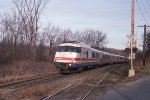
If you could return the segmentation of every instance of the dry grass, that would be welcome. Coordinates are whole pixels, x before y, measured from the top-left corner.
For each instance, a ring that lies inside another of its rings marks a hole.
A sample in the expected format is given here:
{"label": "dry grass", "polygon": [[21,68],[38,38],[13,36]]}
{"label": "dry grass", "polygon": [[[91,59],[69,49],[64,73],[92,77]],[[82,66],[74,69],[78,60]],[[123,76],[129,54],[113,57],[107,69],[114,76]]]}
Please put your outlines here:
{"label": "dry grass", "polygon": [[[150,59],[147,58],[146,61],[146,66],[143,66],[142,58],[138,59],[139,60],[136,59],[134,63],[135,76],[133,77],[128,78],[128,77],[122,81],[123,83],[126,82],[131,82],[136,80],[140,78],[145,76],[150,75],[150,61],[149,63]],[[130,69],[130,64],[129,67]]]}
{"label": "dry grass", "polygon": [[144,66],[144,68],[143,72],[148,73],[146,74],[150,74],[150,62],[145,65],[147,66]]}
{"label": "dry grass", "polygon": [[63,79],[61,80],[59,80],[55,82],[50,83],[52,84],[47,84],[41,85],[26,89],[27,90],[22,91],[21,96],[20,94],[20,98],[29,98],[35,96],[42,96],[46,94],[44,93],[48,93],[60,90],[61,89],[67,85],[68,84],[72,83],[74,82],[69,82],[72,80],[68,80],[64,81]]}
{"label": "dry grass", "polygon": [[[26,98],[34,96],[38,96],[43,95],[44,92],[49,90],[49,87],[43,86],[45,87],[40,86],[37,88],[27,89],[27,90],[22,92],[21,97],[22,98]],[[30,91],[30,92],[29,93],[29,91]]]}
{"label": "dry grass", "polygon": [[3,66],[0,67],[0,82],[9,81],[16,80],[20,79],[34,76],[43,74],[52,72],[52,73],[57,71],[57,69],[52,65],[48,62],[42,62],[34,63],[30,61],[21,61],[17,62],[11,65]]}
{"label": "dry grass", "polygon": [[146,64],[147,65],[143,66],[142,58],[138,63],[141,63],[139,64],[137,65],[141,67],[138,67],[141,69],[139,71],[143,73],[149,74],[150,72],[150,57],[148,58],[146,58]]}

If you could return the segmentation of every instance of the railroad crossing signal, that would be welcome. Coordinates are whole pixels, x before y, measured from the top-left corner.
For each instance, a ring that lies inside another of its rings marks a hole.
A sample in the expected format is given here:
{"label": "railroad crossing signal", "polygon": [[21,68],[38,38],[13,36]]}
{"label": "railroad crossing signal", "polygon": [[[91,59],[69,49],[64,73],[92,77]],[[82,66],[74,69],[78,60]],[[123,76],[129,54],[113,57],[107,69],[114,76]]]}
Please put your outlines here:
{"label": "railroad crossing signal", "polygon": [[130,49],[131,47],[131,42],[132,44],[132,48],[136,48],[136,41],[134,40],[132,41],[131,41],[129,45],[130,45]]}
{"label": "railroad crossing signal", "polygon": [[131,35],[130,36],[126,36],[128,37],[127,46],[127,47],[131,48],[131,44],[132,42],[132,47],[135,48],[136,48],[136,46],[137,40],[136,42],[135,36]]}
{"label": "railroad crossing signal", "polygon": [[[131,47],[133,52],[132,55],[130,52],[129,56],[129,59],[135,59],[135,53],[133,53],[137,51],[135,50],[136,48],[136,43],[135,36],[131,34],[132,35],[128,36],[128,46],[131,52]],[[131,58],[131,56],[132,56],[132,57]]]}
{"label": "railroad crossing signal", "polygon": [[136,39],[134,34],[131,34],[126,37],[128,37],[127,44],[127,48],[126,49],[129,53],[129,58],[131,61],[131,69],[129,71],[129,77],[131,77],[135,75],[135,73],[133,67],[133,59],[135,59],[135,53],[137,49],[136,46],[136,42],[137,44]]}
{"label": "railroad crossing signal", "polygon": [[131,34],[128,39],[128,42],[131,43],[134,39],[134,38]]}
{"label": "railroad crossing signal", "polygon": [[[135,59],[135,53],[132,54],[132,59]],[[129,59],[131,59],[131,54],[129,54]]]}

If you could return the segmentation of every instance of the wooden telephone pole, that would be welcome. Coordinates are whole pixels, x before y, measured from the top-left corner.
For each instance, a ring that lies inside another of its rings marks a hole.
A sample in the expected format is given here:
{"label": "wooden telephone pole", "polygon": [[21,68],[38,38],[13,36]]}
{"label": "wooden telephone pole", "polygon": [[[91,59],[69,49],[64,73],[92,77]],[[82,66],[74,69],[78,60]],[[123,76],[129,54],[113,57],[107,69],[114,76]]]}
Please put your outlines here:
{"label": "wooden telephone pole", "polygon": [[131,70],[130,68],[129,72],[128,76],[131,77],[135,75],[135,72],[133,66],[133,43],[135,42],[134,33],[134,0],[132,0],[131,7],[131,33],[130,38],[131,42],[130,40],[130,45],[131,53],[130,51],[131,65]]}
{"label": "wooden telephone pole", "polygon": [[144,27],[144,31],[143,42],[143,66],[145,66],[145,62],[146,64],[145,59],[146,46],[146,32],[147,34],[146,29],[148,27],[150,27],[149,25],[140,25],[142,26],[139,25],[138,27]]}

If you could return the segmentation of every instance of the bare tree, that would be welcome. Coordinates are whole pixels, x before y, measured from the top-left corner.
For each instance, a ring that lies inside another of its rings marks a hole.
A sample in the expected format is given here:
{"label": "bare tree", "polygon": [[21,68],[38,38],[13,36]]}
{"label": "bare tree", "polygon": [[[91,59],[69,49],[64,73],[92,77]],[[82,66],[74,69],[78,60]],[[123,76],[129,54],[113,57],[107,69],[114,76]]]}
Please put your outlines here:
{"label": "bare tree", "polygon": [[85,43],[88,44],[89,44],[94,47],[98,47],[99,48],[104,47],[105,43],[106,45],[107,43],[106,33],[100,32],[102,31],[89,29],[88,30],[84,30],[86,31],[82,32],[81,38],[82,37],[80,40],[80,41]]}
{"label": "bare tree", "polygon": [[72,35],[72,40],[75,41],[80,42],[84,42],[82,36],[83,36],[82,32],[79,31],[75,31]]}
{"label": "bare tree", "polygon": [[72,34],[73,34],[71,30],[70,29],[66,29],[64,30],[63,30],[61,35],[63,40],[63,42],[71,41],[72,39]]}
{"label": "bare tree", "polygon": [[16,7],[17,11],[17,12],[21,18],[24,31],[24,32],[26,36],[27,40],[29,40],[29,43],[31,47],[31,51],[33,55],[33,60],[35,60],[35,55],[36,51],[35,53],[37,39],[38,31],[38,25],[40,16],[42,11],[46,4],[46,0],[13,0],[14,3]]}
{"label": "bare tree", "polygon": [[16,12],[14,11],[12,15],[8,14],[5,14],[1,16],[2,20],[0,21],[1,29],[1,34],[3,34],[3,41],[4,39],[8,41],[4,41],[6,42],[10,41],[9,42],[11,46],[11,49],[9,50],[11,50],[13,61],[16,57],[16,51],[17,43],[19,43],[21,38],[21,34],[20,30],[21,28],[19,27],[21,27],[19,22],[18,19]]}
{"label": "bare tree", "polygon": [[49,25],[45,27],[42,33],[43,34],[43,38],[45,42],[44,44],[49,46],[49,56],[51,59],[53,55],[51,54],[54,54],[53,46],[54,48],[54,46],[60,44],[56,42],[58,42],[58,37],[60,36],[61,30],[59,27],[54,26],[50,24]]}
{"label": "bare tree", "polygon": [[106,46],[104,45],[106,45],[108,41],[107,40],[106,34],[102,32],[97,30],[96,32],[95,30],[95,37],[96,35],[95,40],[94,46],[97,47],[101,48]]}

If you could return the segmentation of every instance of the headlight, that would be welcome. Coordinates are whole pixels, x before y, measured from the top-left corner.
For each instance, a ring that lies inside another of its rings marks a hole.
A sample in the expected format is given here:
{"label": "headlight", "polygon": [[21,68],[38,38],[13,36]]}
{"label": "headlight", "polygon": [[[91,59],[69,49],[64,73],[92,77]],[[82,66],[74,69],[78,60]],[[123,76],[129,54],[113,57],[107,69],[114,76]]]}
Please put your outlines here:
{"label": "headlight", "polygon": [[68,65],[71,66],[71,64]]}

